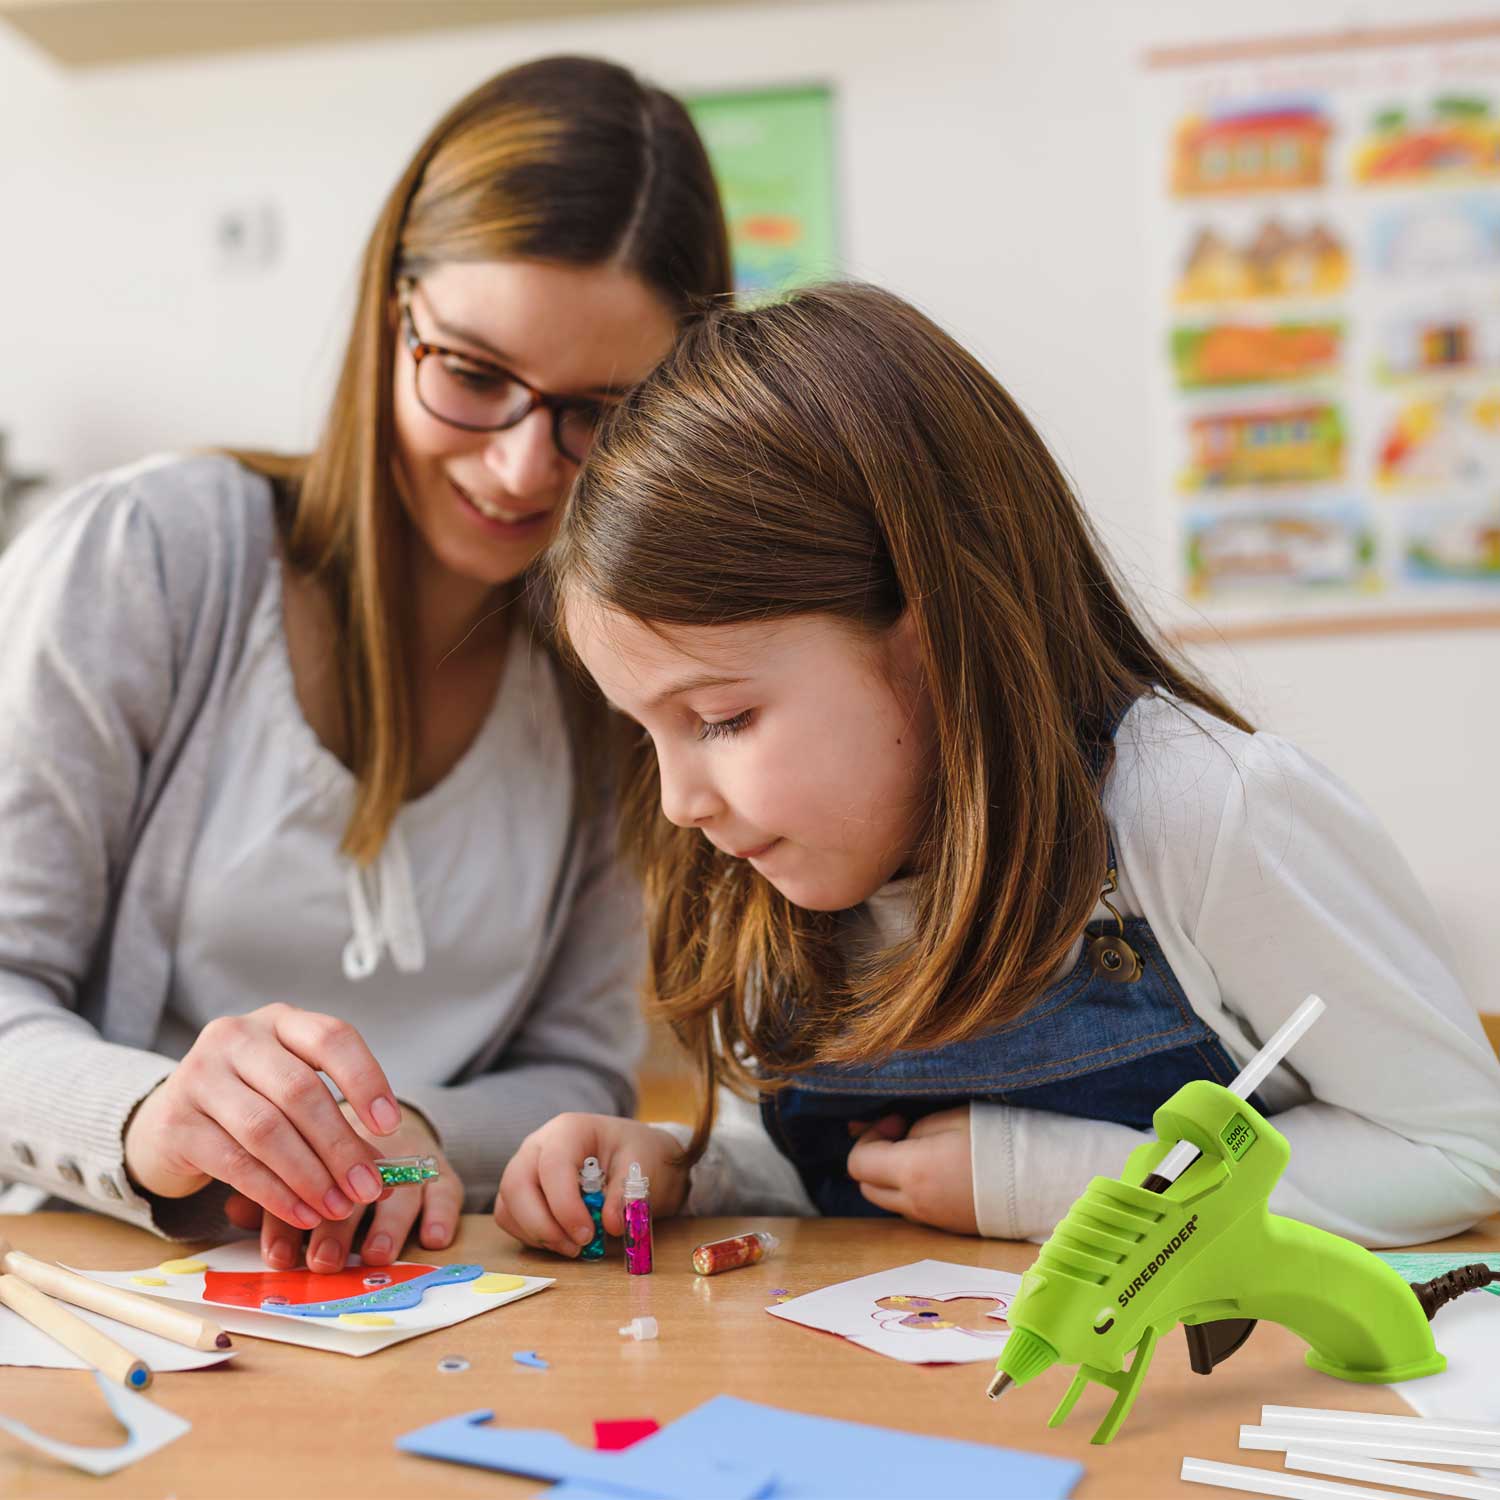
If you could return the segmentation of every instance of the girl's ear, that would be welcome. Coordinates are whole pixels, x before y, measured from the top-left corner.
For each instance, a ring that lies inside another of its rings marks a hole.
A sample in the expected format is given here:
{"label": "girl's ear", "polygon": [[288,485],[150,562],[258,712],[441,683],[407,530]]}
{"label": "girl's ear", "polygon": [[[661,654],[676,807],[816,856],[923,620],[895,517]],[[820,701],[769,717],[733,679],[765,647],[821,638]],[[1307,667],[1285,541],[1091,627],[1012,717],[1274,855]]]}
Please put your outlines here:
{"label": "girl's ear", "polygon": [[925,669],[914,611],[909,604],[886,634],[887,662],[891,680],[911,689],[925,689],[927,685]]}

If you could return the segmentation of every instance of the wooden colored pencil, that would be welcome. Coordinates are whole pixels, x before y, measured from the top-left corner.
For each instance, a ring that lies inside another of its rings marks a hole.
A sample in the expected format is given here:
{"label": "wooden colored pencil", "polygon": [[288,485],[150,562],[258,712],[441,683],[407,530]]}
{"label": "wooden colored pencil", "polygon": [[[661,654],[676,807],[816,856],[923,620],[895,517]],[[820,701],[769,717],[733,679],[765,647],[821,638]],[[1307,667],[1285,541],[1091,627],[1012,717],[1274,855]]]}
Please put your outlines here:
{"label": "wooden colored pencil", "polygon": [[230,1337],[216,1324],[185,1309],[92,1280],[67,1268],[39,1260],[13,1248],[0,1236],[0,1272],[14,1275],[58,1300],[95,1311],[127,1325],[206,1352],[232,1348]]}
{"label": "wooden colored pencil", "polygon": [[139,1391],[150,1385],[153,1375],[145,1362],[35,1287],[11,1274],[0,1275],[0,1302],[109,1378],[130,1389]]}

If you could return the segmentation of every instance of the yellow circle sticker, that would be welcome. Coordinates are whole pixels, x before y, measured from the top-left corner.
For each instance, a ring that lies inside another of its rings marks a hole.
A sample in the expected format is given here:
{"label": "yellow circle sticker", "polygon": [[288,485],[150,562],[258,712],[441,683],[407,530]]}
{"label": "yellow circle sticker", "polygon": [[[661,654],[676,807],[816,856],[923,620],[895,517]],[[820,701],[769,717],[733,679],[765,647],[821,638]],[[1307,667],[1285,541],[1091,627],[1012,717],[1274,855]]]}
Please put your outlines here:
{"label": "yellow circle sticker", "polygon": [[525,1278],[517,1275],[497,1273],[485,1273],[471,1283],[472,1290],[476,1293],[493,1295],[521,1289],[525,1286]]}

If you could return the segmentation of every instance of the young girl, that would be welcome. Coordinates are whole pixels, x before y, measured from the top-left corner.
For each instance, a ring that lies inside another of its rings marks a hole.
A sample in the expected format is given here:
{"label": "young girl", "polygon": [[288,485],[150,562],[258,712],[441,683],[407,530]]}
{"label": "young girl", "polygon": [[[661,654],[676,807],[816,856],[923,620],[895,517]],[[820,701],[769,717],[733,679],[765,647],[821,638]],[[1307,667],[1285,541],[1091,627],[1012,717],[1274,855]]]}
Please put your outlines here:
{"label": "young girl", "polygon": [[[320,446],[302,460],[215,456],[168,460],[104,476],[58,504],[11,548],[0,572],[0,1176],[179,1238],[222,1235],[221,1208],[260,1233],[269,1264],[338,1270],[366,1211],[364,1259],[388,1263],[415,1226],[429,1249],[450,1243],[468,1190],[480,1207],[513,1148],[561,1108],[629,1111],[638,1041],[639,895],[615,864],[613,829],[579,754],[589,730],[537,642],[520,591],[605,409],[667,352],[684,315],[730,288],[726,235],[707,157],[681,104],[605,62],[557,57],[505,72],[457,103],[397,180],[369,240],[344,367]],[[382,1197],[377,1156],[438,1154],[441,1177]]]}
{"label": "young girl", "polygon": [[[654,1001],[700,1061],[709,1093],[684,1162],[673,1130],[584,1114],[558,1118],[525,1141],[500,1181],[496,1220],[520,1239],[571,1254],[591,1228],[577,1191],[578,1162],[593,1154],[608,1168],[607,1229],[621,1231],[620,1183],[632,1159],[651,1175],[656,1212],[892,1213],[950,1230],[1009,1238],[1045,1236],[1094,1173],[1116,1175],[1166,1097],[1196,1077],[1226,1082],[1310,991],[1329,1009],[1256,1095],[1293,1147],[1273,1208],[1371,1245],[1426,1241],[1459,1231],[1500,1206],[1500,1067],[1454,977],[1439,928],[1399,855],[1363,807],[1330,774],[1286,742],[1252,727],[1168,654],[1130,610],[1060,470],[1003,388],[952,340],[899,299],[864,286],[810,290],[781,305],[711,316],[612,417],[573,491],[551,560],[568,640],[606,698],[640,725],[624,828],[647,879]],[[711,1131],[713,1088],[760,1094],[759,1113],[728,1099]]]}

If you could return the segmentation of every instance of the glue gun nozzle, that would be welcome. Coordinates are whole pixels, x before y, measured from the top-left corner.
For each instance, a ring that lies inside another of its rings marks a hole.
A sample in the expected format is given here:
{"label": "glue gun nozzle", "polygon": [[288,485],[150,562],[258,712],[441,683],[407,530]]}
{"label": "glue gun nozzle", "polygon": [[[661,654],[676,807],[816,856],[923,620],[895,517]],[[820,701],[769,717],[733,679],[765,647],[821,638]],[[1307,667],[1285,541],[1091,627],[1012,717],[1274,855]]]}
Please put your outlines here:
{"label": "glue gun nozzle", "polygon": [[1011,1376],[1002,1371],[997,1371],[987,1388],[987,1395],[990,1400],[997,1400],[1008,1387],[1014,1383]]}

